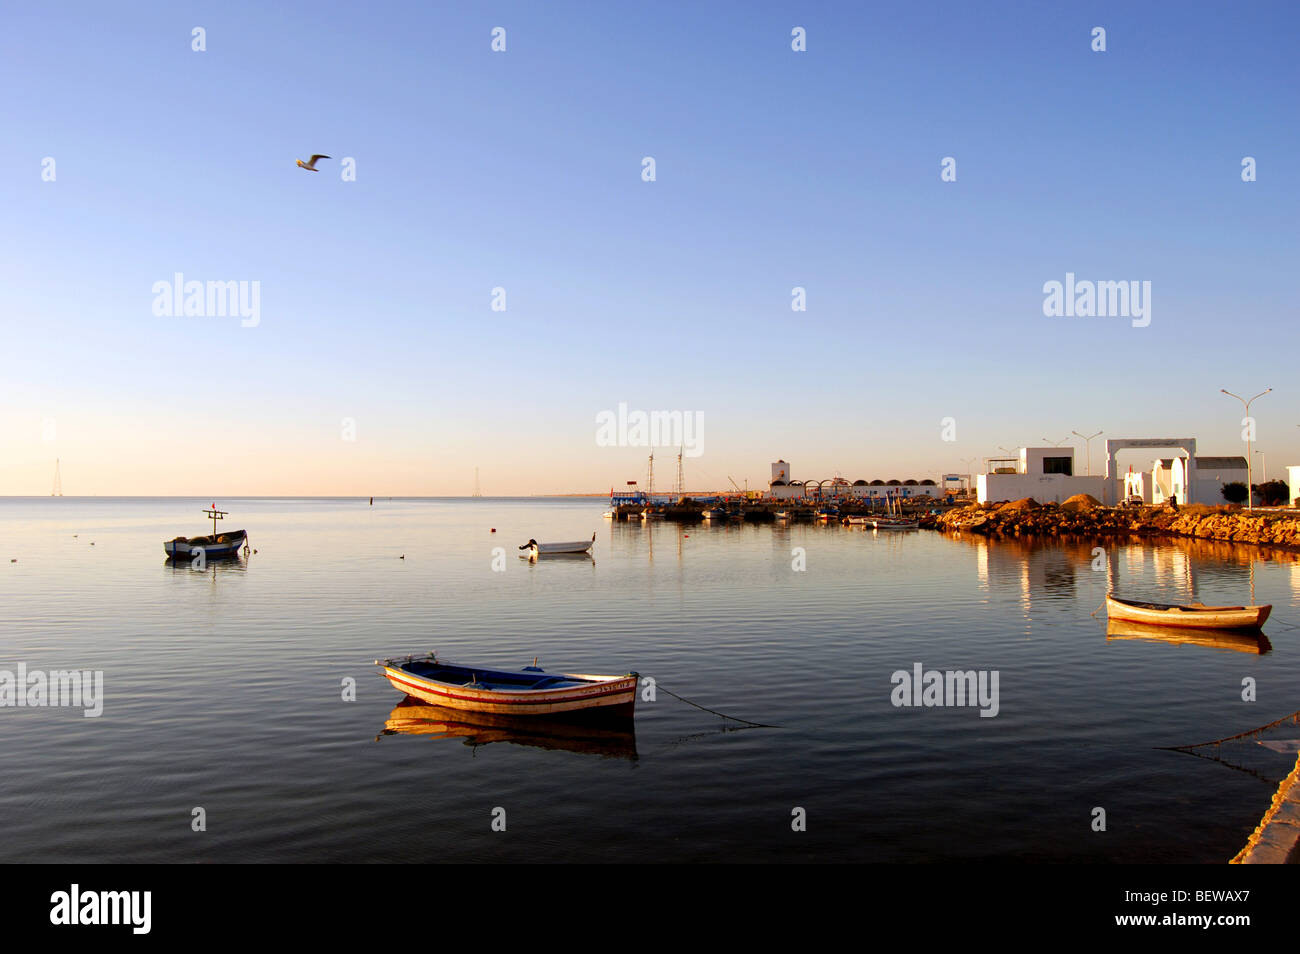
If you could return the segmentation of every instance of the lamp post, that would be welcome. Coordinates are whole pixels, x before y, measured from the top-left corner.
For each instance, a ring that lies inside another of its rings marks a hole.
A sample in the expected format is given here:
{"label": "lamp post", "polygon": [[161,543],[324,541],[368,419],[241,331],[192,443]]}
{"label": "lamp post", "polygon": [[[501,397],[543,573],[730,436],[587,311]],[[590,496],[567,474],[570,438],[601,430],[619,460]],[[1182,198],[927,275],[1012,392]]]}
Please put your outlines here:
{"label": "lamp post", "polygon": [[1055,447],[1059,447],[1068,441],[1068,437],[1059,441],[1054,441],[1045,437],[1041,439],[1047,443]]}
{"label": "lamp post", "polygon": [[1100,430],[1091,436],[1084,435],[1077,431],[1072,431],[1073,434],[1085,440],[1087,448],[1087,460],[1088,476],[1091,476],[1090,444],[1091,440],[1101,435],[1104,431]]}
{"label": "lamp post", "polygon": [[[1247,502],[1248,510],[1253,509],[1252,465],[1252,439],[1254,430],[1253,421],[1246,420],[1248,452],[1247,457],[1248,472],[1247,491]],[[1221,388],[1221,393],[1235,398],[1243,403],[1245,411],[1245,418],[1249,419],[1250,415],[1249,408],[1251,403],[1258,398],[1270,392],[1271,387],[1247,400],[1238,395]]]}

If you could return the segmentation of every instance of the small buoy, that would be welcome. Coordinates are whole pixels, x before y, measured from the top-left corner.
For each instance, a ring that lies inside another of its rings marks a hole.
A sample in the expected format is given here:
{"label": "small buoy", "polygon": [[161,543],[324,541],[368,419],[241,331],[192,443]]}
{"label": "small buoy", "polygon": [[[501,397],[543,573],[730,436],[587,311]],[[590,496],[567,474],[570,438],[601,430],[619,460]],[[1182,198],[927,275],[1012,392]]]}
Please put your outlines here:
{"label": "small buoy", "polygon": [[96,544],[93,542],[91,542],[90,545],[93,546]]}
{"label": "small buoy", "polygon": [[11,563],[15,563],[17,562],[16,558],[14,558],[10,560]]}
{"label": "small buoy", "polygon": [[255,548],[252,552],[255,554],[258,552]]}
{"label": "small buoy", "polygon": [[403,554],[398,558],[404,560],[405,559],[405,555]]}
{"label": "small buoy", "polygon": [[497,532],[496,529],[497,528],[491,528],[491,531],[489,532],[493,533]]}

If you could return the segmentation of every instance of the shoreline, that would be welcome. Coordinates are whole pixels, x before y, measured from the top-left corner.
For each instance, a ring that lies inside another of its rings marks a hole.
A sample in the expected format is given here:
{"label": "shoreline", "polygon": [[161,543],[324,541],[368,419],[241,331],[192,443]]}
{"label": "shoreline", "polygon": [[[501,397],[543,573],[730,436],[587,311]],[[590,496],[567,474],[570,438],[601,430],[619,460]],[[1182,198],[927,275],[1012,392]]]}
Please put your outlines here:
{"label": "shoreline", "polygon": [[1249,511],[1197,505],[1178,507],[1165,505],[1136,508],[1117,508],[1082,504],[1070,509],[1070,503],[1041,505],[1025,500],[995,504],[974,504],[921,518],[921,528],[950,532],[970,532],[992,537],[1014,537],[1028,535],[1099,538],[1159,537],[1207,540],[1275,549],[1293,553],[1300,552],[1300,509]]}

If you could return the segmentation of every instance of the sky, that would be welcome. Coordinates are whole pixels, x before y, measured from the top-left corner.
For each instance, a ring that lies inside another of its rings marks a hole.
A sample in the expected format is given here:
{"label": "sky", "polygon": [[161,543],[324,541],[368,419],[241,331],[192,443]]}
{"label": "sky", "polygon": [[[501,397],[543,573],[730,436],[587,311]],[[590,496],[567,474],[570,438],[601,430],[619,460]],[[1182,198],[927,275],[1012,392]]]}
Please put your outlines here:
{"label": "sky", "polygon": [[[772,460],[788,460],[793,479],[937,477],[1011,448],[1072,440],[1072,430],[1107,437],[1195,437],[1203,454],[1243,454],[1241,404],[1219,393],[1273,391],[1251,407],[1269,477],[1300,461],[1297,264],[1300,62],[1294,54],[1300,7],[1292,3],[475,3],[231,3],[31,4],[11,8],[0,43],[0,495],[49,494],[57,458],[65,495],[468,495],[479,477],[487,496],[604,490],[644,476],[649,448],[632,432],[600,440],[597,417],[615,411],[680,411],[700,426],[684,474],[691,489],[766,485]],[[1045,284],[1075,280],[1150,282],[1150,318],[1045,316]],[[188,281],[258,283],[257,315],[160,314],[156,286],[180,273]],[[668,489],[677,451],[657,448],[656,487]],[[1130,452],[1120,466],[1147,464],[1153,453]],[[1243,181],[1243,157],[1255,159],[1255,181]],[[324,153],[315,174],[294,164]]]}

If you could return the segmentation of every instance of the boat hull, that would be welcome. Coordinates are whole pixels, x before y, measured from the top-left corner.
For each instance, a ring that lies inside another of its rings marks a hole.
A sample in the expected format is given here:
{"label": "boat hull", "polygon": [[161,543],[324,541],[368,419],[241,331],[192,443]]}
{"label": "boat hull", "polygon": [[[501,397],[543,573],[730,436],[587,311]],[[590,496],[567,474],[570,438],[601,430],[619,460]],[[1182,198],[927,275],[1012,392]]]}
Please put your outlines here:
{"label": "boat hull", "polygon": [[[412,670],[409,663],[400,666],[386,665],[384,673],[395,689],[430,704],[452,709],[519,717],[549,716],[594,711],[607,715],[632,717],[634,711],[639,675],[609,676],[601,675],[561,674],[559,678],[578,681],[578,684],[552,689],[525,689],[511,690],[474,687],[433,679]],[[482,675],[489,678],[500,673],[482,670]]]}
{"label": "boat hull", "polygon": [[1206,606],[1199,604],[1184,606],[1121,600],[1108,595],[1106,601],[1108,617],[1114,620],[1158,626],[1216,630],[1243,630],[1260,628],[1271,613],[1271,604],[1256,606]]}

